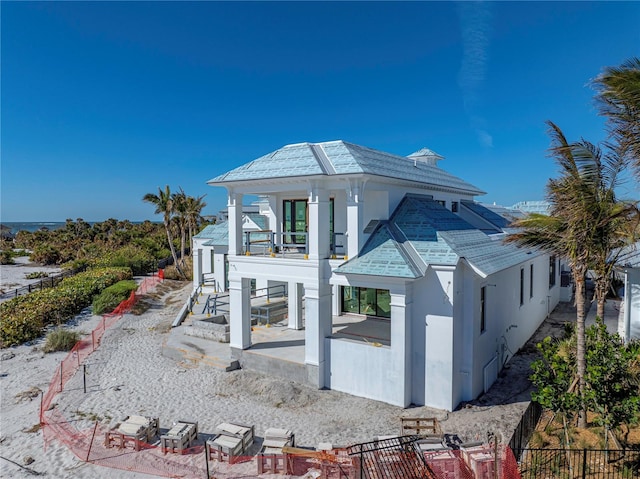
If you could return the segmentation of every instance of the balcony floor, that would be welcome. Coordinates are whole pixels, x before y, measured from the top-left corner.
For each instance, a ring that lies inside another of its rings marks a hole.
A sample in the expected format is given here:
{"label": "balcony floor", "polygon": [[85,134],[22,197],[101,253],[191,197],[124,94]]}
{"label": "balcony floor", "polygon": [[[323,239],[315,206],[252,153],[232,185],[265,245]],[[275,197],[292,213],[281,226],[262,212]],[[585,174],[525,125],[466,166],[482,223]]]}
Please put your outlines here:
{"label": "balcony floor", "polygon": [[[286,319],[281,322],[269,325],[262,325],[252,326],[252,346],[242,353],[300,364],[305,364],[305,329],[300,330],[288,329]],[[223,369],[231,363],[231,350],[229,344],[191,336],[185,333],[185,329],[191,327],[191,318],[187,318],[182,325],[171,330],[163,348],[164,355],[178,359],[180,354],[184,360]],[[390,346],[390,321],[376,318],[366,318],[344,315],[346,316],[333,316],[332,338],[371,343],[376,346]]]}

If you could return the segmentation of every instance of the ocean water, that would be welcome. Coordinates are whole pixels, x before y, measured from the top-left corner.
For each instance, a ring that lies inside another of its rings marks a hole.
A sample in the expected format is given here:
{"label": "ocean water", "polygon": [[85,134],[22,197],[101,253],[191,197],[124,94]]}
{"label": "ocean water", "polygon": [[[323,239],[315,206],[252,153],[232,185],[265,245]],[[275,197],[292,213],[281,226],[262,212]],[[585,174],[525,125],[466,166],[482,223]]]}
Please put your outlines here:
{"label": "ocean water", "polygon": [[64,226],[67,223],[63,222],[2,222],[2,225],[6,226],[10,228],[12,233],[14,234],[22,230],[33,232],[41,229],[42,228],[46,228],[49,230],[54,230]]}

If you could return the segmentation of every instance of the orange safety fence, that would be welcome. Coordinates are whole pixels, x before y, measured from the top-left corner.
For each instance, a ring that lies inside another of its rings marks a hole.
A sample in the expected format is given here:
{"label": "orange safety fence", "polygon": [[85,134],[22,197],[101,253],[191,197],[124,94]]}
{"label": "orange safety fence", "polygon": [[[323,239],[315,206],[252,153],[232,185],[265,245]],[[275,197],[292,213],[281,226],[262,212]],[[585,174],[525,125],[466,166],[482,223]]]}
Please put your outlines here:
{"label": "orange safety fence", "polygon": [[161,280],[159,276],[145,277],[136,292],[132,292],[129,298],[118,305],[112,313],[103,315],[101,320],[91,333],[90,338],[81,339],[74,346],[68,354],[61,362],[54,375],[47,390],[43,395],[40,410],[40,422],[43,427],[43,432],[45,439],[45,446],[52,437],[49,433],[50,425],[46,413],[50,409],[56,395],[63,391],[65,385],[75,374],[80,366],[91,353],[96,350],[105,331],[118,321],[123,315],[131,309],[136,300],[136,295],[144,294],[152,290]]}
{"label": "orange safety fence", "polygon": [[[77,429],[55,405],[54,400],[87,359],[98,347],[105,332],[130,311],[139,296],[153,290],[162,279],[162,274],[144,279],[137,289],[111,313],[103,315],[99,323],[87,338],[80,340],[62,361],[42,398],[40,420],[45,446],[55,439],[64,445],[80,460],[97,465],[122,470],[149,474],[159,477],[197,478],[254,477],[264,474],[283,474],[300,477],[313,472],[314,477],[329,479],[354,479],[362,477],[375,477],[367,474],[367,461],[340,448],[329,451],[312,451],[292,454],[243,456],[233,457],[232,464],[214,459],[214,455],[209,456],[204,441],[210,435],[202,434],[200,440],[188,445],[179,453],[168,453],[159,446],[128,437],[115,447],[112,439],[115,431],[98,422],[84,429]],[[486,445],[462,450],[424,451],[424,459],[431,472],[430,476],[439,479],[495,479],[497,471],[499,479],[521,479],[516,459],[508,446],[502,445],[496,448]]]}

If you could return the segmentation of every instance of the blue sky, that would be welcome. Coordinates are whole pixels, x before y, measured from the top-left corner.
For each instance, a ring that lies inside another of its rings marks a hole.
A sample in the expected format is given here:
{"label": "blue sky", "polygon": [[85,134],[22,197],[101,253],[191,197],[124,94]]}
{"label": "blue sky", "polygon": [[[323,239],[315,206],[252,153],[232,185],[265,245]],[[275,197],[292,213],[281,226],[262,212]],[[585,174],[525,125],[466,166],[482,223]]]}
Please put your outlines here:
{"label": "blue sky", "polygon": [[[143,195],[167,184],[192,196],[207,195],[204,214],[214,214],[226,205],[225,189],[208,187],[207,180],[289,143],[340,139],[405,156],[425,146],[446,157],[439,166],[488,192],[478,201],[510,205],[518,201],[543,199],[546,181],[557,173],[549,157],[545,120],[557,122],[571,141],[584,137],[594,143],[604,139],[604,122],[597,115],[589,82],[603,69],[640,54],[640,2],[497,2],[493,3],[419,2],[397,3],[375,2],[235,2],[1,3],[1,18],[1,221],[63,221],[67,218],[100,221],[110,218],[137,220],[156,219],[152,206],[141,201]],[[623,195],[638,197],[637,185],[628,183]]]}

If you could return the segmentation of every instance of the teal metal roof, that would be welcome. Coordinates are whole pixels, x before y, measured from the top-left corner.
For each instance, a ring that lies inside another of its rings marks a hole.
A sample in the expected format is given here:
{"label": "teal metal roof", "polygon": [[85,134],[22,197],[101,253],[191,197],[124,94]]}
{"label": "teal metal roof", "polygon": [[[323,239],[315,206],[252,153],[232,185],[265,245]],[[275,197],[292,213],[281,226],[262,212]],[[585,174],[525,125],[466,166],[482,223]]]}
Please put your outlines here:
{"label": "teal metal roof", "polygon": [[415,279],[422,275],[419,269],[413,262],[401,243],[395,239],[386,222],[378,226],[374,235],[370,237],[357,258],[342,265],[338,269],[340,273],[351,274],[358,274],[407,278]]}
{"label": "teal metal roof", "polygon": [[222,185],[230,182],[293,177],[297,176],[326,175],[368,174],[404,180],[463,191],[469,194],[483,194],[485,193],[473,185],[435,166],[408,158],[338,140],[321,143],[302,143],[285,146],[273,152],[210,180],[208,183],[214,185]]}
{"label": "teal metal roof", "polygon": [[511,222],[502,216],[478,203],[471,201],[466,201],[462,200],[460,204],[472,212],[491,224],[497,229],[500,230],[509,226]]}
{"label": "teal metal roof", "polygon": [[638,242],[621,249],[617,258],[616,264],[620,266],[627,267],[632,267],[636,268],[640,267],[640,242]]}
{"label": "teal metal roof", "polygon": [[264,216],[258,213],[245,213],[245,216],[252,220],[261,230],[266,230],[267,228],[267,218]]}
{"label": "teal metal roof", "polygon": [[[429,265],[446,265],[455,266],[460,258],[464,258],[482,274],[486,276],[528,260],[533,250],[516,247],[491,238],[439,204],[428,196],[408,194],[403,199],[392,215],[389,221],[381,222],[368,240],[359,256],[348,261],[335,270],[339,274],[362,274],[380,276],[397,276],[409,278],[416,278],[422,275]],[[386,259],[393,260],[393,269],[385,261]],[[404,266],[399,265],[400,260],[404,262]],[[401,270],[405,274],[395,274]]]}
{"label": "teal metal roof", "polygon": [[206,226],[203,230],[194,236],[194,238],[203,239],[209,239],[203,244],[207,246],[228,246],[228,221],[224,221],[216,224]]}

